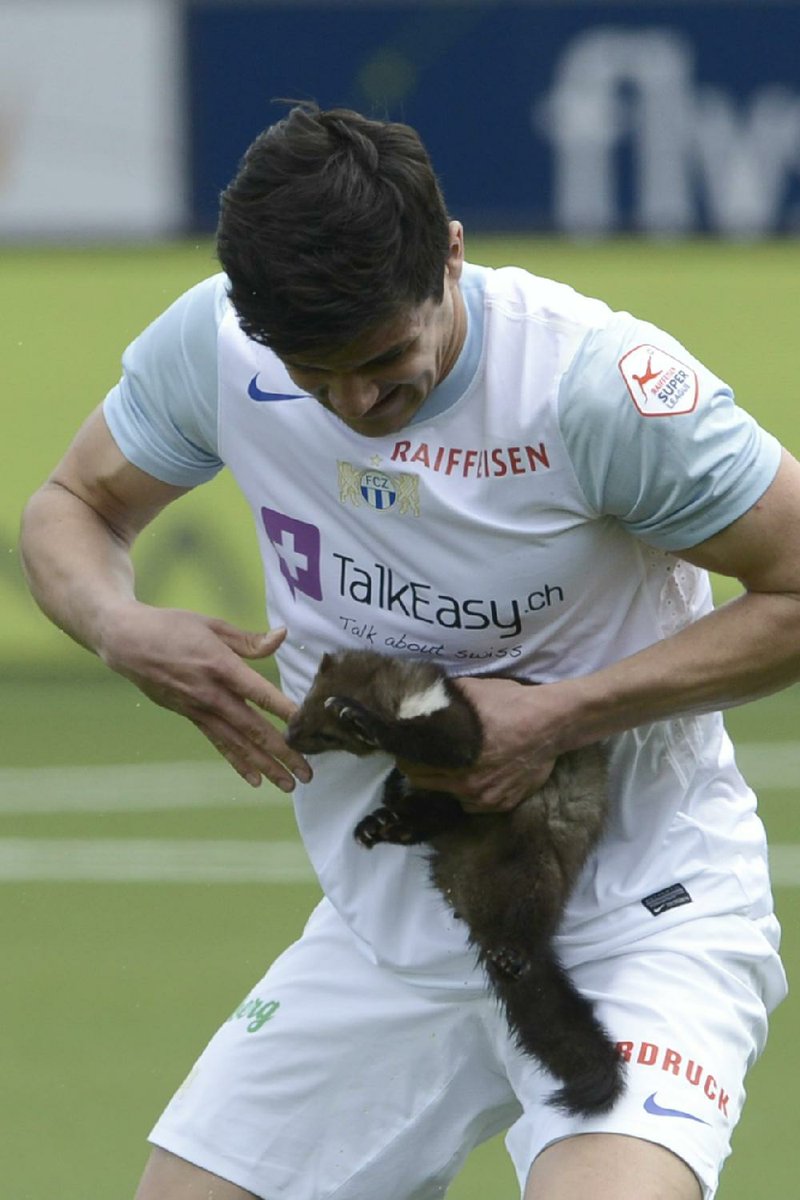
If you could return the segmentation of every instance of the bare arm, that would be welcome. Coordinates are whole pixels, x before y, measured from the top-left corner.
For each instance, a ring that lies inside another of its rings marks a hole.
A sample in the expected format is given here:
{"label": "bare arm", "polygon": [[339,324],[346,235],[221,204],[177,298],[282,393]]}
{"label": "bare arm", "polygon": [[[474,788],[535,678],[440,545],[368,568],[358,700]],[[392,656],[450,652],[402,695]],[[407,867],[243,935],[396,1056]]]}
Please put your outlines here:
{"label": "bare arm", "polygon": [[188,490],[163,483],[134,467],[119,451],[98,408],[88,419],[51,477],[30,499],[23,517],[21,553],[32,594],[49,618],[77,641],[100,656],[114,670],[132,680],[152,700],[189,718],[243,777],[256,787],[263,775],[288,791],[294,786],[294,777],[310,779],[308,763],[288,747],[280,734],[258,708],[287,720],[296,706],[243,660],[270,656],[286,634],[279,630],[266,635],[249,633],[220,620],[185,611],[154,608],[136,600],[130,549],[137,535],[163,508]]}
{"label": "bare arm", "polygon": [[[543,783],[557,754],[658,719],[727,708],[771,693],[800,680],[800,464],[785,452],[776,478],[761,500],[745,515],[711,539],[679,555],[697,566],[740,579],[744,594],[676,634],[591,675],[528,689],[507,680],[464,679],[460,684],[477,705],[484,725],[487,749],[477,766],[449,786],[473,807],[509,809]],[[443,778],[413,771],[414,780],[421,786],[443,786]]]}

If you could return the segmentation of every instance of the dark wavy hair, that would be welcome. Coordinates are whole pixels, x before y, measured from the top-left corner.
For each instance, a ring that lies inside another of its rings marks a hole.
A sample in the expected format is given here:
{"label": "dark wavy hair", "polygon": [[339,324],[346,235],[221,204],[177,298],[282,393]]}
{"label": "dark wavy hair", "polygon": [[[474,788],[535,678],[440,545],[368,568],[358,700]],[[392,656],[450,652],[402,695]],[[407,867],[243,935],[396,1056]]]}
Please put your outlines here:
{"label": "dark wavy hair", "polygon": [[428,299],[441,300],[449,245],[449,224],[444,199],[428,155],[416,131],[404,124],[369,119],[348,109],[323,110],[311,102],[293,106],[287,116],[261,133],[247,150],[234,179],[221,195],[216,251],[230,282],[230,296],[245,334],[286,358],[313,351],[334,350]]}

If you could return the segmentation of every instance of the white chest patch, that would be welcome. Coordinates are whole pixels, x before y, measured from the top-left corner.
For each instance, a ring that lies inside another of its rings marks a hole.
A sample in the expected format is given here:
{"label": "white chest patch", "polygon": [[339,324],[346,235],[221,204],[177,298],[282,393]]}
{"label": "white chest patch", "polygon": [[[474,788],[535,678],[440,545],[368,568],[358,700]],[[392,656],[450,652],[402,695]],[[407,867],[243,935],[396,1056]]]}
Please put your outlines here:
{"label": "white chest patch", "polygon": [[427,716],[448,706],[449,700],[443,680],[437,680],[433,685],[421,692],[406,697],[399,707],[397,714],[398,719],[405,720],[420,717]]}

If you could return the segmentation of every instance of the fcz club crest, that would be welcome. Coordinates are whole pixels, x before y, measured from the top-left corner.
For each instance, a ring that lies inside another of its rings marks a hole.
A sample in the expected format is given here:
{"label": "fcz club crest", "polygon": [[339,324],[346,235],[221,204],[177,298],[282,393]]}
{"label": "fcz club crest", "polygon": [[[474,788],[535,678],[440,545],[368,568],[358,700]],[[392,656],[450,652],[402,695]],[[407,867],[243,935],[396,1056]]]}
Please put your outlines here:
{"label": "fcz club crest", "polygon": [[362,469],[340,460],[338,466],[339,499],[341,503],[360,507],[364,504],[378,511],[393,511],[400,515],[420,516],[418,476],[402,473],[388,473],[376,468]]}

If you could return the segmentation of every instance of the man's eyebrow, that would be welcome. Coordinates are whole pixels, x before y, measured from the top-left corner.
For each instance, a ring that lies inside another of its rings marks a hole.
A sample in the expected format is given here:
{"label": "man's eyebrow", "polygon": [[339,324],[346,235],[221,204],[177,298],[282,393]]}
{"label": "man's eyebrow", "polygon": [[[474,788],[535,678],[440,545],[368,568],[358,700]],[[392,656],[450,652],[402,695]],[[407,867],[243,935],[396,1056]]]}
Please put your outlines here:
{"label": "man's eyebrow", "polygon": [[406,351],[417,339],[416,334],[414,337],[408,338],[397,344],[371,359],[361,365],[362,367],[367,366],[378,365],[383,362],[394,358]]}
{"label": "man's eyebrow", "polygon": [[[352,370],[362,370],[369,367],[378,366],[399,356],[412,346],[418,339],[419,334],[415,334],[414,336],[407,338],[370,359],[363,362],[352,368]],[[308,370],[331,369],[323,364],[312,364],[298,361],[294,359],[286,359],[286,364],[291,367]]]}

